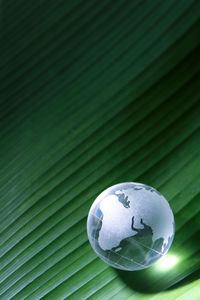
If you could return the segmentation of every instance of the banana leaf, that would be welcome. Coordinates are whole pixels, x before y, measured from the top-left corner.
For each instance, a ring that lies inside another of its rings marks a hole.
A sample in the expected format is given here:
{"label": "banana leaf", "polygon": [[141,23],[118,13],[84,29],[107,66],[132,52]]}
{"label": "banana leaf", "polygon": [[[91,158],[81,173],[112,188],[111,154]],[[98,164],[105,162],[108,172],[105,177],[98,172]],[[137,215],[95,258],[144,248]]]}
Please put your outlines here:
{"label": "banana leaf", "polygon": [[[174,300],[200,299],[200,258],[199,254],[200,204],[200,55],[200,0],[163,0],[118,0],[28,1],[1,0],[0,5],[0,153],[0,299],[75,299],[119,299]],[[159,190],[169,202],[175,216],[176,230],[172,246],[164,259],[147,269],[133,272],[115,270],[99,259],[89,244],[86,229],[86,222],[89,209],[98,194],[111,185],[128,181],[142,182]]]}

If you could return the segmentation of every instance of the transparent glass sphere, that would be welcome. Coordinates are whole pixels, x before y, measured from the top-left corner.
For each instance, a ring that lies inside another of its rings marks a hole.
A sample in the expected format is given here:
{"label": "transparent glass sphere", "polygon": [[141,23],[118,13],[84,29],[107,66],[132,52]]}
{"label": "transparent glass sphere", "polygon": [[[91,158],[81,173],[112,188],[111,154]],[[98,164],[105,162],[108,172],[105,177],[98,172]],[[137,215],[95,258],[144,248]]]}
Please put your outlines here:
{"label": "transparent glass sphere", "polygon": [[123,270],[128,270],[132,271],[147,268],[158,260],[167,252],[171,245],[173,240],[175,227],[173,213],[166,199],[158,191],[151,187],[144,184],[132,182],[127,182],[114,185],[102,192],[95,200],[89,212],[87,222],[87,231],[89,240],[92,247],[99,257],[108,264],[116,268]]}

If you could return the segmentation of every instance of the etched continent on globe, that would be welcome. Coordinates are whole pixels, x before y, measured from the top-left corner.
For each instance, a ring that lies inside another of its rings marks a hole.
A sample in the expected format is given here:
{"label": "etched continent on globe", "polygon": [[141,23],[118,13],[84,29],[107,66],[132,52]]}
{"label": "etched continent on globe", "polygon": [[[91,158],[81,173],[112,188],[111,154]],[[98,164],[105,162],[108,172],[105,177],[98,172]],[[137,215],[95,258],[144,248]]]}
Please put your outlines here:
{"label": "etched continent on globe", "polygon": [[151,265],[166,253],[170,247],[174,236],[174,217],[169,205],[165,198],[153,188],[143,184],[130,182],[118,184],[109,188],[99,195],[93,204],[88,215],[87,229],[90,242],[93,248],[100,257],[109,264],[119,269],[132,270],[136,270],[145,268]]}

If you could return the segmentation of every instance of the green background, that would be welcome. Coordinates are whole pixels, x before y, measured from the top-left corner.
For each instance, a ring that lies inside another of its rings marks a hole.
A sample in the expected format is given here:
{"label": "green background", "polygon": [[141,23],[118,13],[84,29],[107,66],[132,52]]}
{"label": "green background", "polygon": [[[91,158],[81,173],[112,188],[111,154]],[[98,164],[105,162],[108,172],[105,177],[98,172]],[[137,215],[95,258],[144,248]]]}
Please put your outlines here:
{"label": "green background", "polygon": [[[200,300],[200,282],[199,277],[200,259],[199,255],[200,203],[200,84],[200,1],[186,0],[125,0],[121,1],[93,0],[48,0],[41,1],[9,0],[0,2],[0,161],[0,299],[99,299],[104,300],[159,299]],[[114,270],[98,258],[89,245],[86,232],[86,220],[89,208],[97,195],[110,185],[127,181],[138,181],[155,187],[167,198],[175,215],[176,229],[175,239],[169,253],[178,259],[178,263],[171,269],[162,270],[154,266],[139,272],[122,272]]]}

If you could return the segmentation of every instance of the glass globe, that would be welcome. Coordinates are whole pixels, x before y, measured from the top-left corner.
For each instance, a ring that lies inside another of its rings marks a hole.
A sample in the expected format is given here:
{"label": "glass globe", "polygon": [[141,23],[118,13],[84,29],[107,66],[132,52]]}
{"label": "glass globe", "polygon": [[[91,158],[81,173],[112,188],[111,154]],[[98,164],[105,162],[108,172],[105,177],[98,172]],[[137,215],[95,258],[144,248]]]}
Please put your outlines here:
{"label": "glass globe", "polygon": [[89,240],[92,247],[99,257],[108,264],[116,268],[123,270],[138,270],[146,268],[150,266],[162,257],[169,249],[173,241],[175,226],[173,213],[166,199],[155,189],[144,184],[132,182],[125,182],[109,187],[98,196],[92,205],[89,212],[87,222],[87,231]]}

